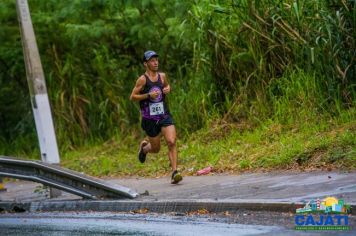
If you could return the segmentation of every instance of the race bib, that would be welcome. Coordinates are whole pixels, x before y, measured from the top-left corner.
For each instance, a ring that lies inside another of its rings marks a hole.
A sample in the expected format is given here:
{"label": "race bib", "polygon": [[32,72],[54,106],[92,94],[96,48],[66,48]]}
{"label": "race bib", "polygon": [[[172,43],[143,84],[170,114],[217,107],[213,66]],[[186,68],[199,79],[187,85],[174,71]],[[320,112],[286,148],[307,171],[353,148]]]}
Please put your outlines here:
{"label": "race bib", "polygon": [[156,103],[149,103],[149,107],[150,113],[151,116],[155,115],[159,115],[164,114],[164,109],[163,102],[160,102]]}

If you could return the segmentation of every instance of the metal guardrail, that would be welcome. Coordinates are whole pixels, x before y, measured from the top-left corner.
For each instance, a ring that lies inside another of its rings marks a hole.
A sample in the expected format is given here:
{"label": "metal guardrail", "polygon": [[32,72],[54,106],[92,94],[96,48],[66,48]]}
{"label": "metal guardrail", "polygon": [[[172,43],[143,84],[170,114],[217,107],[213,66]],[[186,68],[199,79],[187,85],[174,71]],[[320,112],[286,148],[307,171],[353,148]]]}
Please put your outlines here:
{"label": "metal guardrail", "polygon": [[38,161],[17,159],[12,157],[0,156],[0,176],[27,180],[36,182],[80,196],[84,198],[91,199],[114,198],[134,198],[138,196],[138,193],[126,187],[107,183],[99,179],[88,176],[77,172],[54,165],[45,163]]}

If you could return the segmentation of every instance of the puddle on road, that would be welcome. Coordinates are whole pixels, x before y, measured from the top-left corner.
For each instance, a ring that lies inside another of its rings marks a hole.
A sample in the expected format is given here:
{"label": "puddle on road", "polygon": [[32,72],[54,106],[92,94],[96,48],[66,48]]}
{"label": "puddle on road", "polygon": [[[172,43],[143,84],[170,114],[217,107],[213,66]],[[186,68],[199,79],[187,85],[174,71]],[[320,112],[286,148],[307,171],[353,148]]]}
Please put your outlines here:
{"label": "puddle on road", "polygon": [[115,216],[110,216],[107,218],[98,218],[78,216],[74,214],[72,216],[67,214],[62,217],[60,214],[53,217],[55,215],[44,217],[12,217],[7,218],[1,217],[0,224],[0,231],[1,235],[26,235],[33,236],[44,235],[48,236],[69,235],[73,236],[101,235],[183,235],[250,235],[267,234],[273,231],[280,231],[281,227],[273,226],[247,225],[202,221],[188,221],[183,218],[180,220],[173,220],[166,217],[125,217],[125,215],[119,217]]}

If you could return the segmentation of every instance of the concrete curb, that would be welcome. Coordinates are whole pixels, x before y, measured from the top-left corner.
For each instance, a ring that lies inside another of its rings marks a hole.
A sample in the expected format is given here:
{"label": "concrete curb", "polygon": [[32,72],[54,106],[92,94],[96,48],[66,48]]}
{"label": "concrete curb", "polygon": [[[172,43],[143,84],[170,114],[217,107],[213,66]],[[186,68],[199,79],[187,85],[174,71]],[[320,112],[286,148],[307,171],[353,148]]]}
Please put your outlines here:
{"label": "concrete curb", "polygon": [[9,202],[0,202],[0,211],[20,212],[59,211],[96,211],[137,212],[145,211],[144,212],[166,213],[171,212],[184,213],[196,211],[204,209],[211,213],[226,212],[224,211],[232,212],[240,210],[267,211],[290,212],[295,212],[295,209],[304,206],[300,203],[289,203],[267,202],[220,202],[216,201],[212,202],[204,201],[155,201],[151,202],[145,201],[111,201],[80,200],[76,201],[47,201],[23,203]]}
{"label": "concrete curb", "polygon": [[[0,202],[0,213],[4,211],[9,212],[28,212],[75,211],[95,211],[102,212],[106,211],[115,212],[134,212],[138,213],[142,212],[165,213],[173,212],[182,213],[192,212],[204,209],[211,213],[234,212],[241,210],[260,211],[288,212],[295,213],[296,209],[305,206],[301,203],[283,202],[247,202],[209,201],[205,200],[201,201],[188,201],[184,200],[162,201],[136,201],[114,200],[99,201],[93,200],[79,200],[65,201],[61,201],[46,201],[24,202]],[[356,205],[351,204],[351,209],[356,209]],[[351,214],[355,214],[352,211]]]}

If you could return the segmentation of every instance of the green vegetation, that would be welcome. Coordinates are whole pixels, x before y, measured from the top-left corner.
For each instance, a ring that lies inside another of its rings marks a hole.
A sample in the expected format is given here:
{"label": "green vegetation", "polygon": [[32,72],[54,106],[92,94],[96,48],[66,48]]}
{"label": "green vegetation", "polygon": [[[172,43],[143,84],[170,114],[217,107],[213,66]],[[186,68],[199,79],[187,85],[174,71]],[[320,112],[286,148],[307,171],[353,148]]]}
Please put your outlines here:
{"label": "green vegetation", "polygon": [[[162,71],[167,73],[173,90],[169,97],[169,103],[178,129],[181,166],[186,173],[193,173],[198,169],[211,164],[217,172],[280,169],[295,169],[332,168],[355,169],[356,157],[356,58],[356,9],[354,0],[306,1],[291,0],[279,1],[237,0],[225,1],[151,0],[131,1],[97,0],[48,1],[30,0],[30,7],[45,74],[63,166],[95,175],[163,175],[169,168],[165,148],[160,154],[150,156],[147,165],[140,165],[136,159],[138,140],[144,137],[139,125],[138,105],[128,99],[136,79],[143,71],[140,61],[145,50],[152,49],[159,53]],[[15,0],[2,0],[0,7],[0,154],[39,159],[35,128],[30,104],[15,4]]]}
{"label": "green vegetation", "polygon": [[[195,174],[197,170],[211,165],[215,172],[234,173],[254,171],[283,170],[313,170],[317,169],[330,170],[335,169],[352,170],[356,169],[356,122],[339,122],[335,120],[322,119],[317,122],[289,125],[282,125],[270,120],[257,128],[250,127],[246,124],[236,123],[213,123],[209,125],[210,128],[201,129],[185,139],[180,139],[178,143],[180,152],[179,157],[181,168],[186,175]],[[97,146],[88,148],[82,148],[75,151],[68,152],[62,157],[63,165],[69,168],[97,176],[126,176],[130,175],[149,176],[161,176],[169,173],[170,168],[167,155],[168,149],[164,146],[159,154],[149,155],[145,165],[138,163],[136,154],[137,143],[135,139],[122,142],[111,140]]]}

